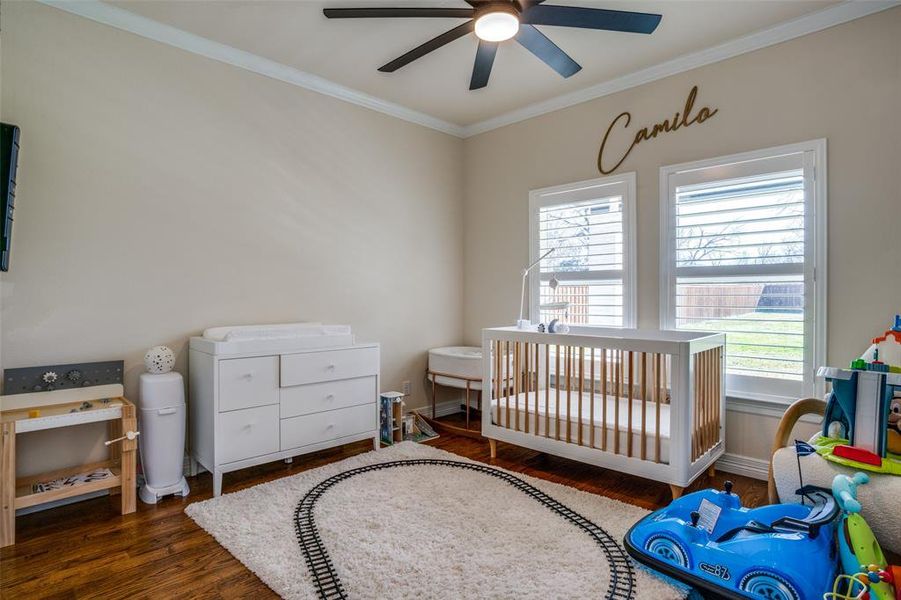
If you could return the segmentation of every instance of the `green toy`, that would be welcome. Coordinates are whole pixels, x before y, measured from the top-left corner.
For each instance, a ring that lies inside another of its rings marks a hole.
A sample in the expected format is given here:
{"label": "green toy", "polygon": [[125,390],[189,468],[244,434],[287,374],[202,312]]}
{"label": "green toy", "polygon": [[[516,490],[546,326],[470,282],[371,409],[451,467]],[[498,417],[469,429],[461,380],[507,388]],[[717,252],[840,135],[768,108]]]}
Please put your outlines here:
{"label": "green toy", "polygon": [[869,573],[884,572],[887,568],[887,561],[870,527],[859,513],[861,506],[857,498],[857,487],[868,482],[869,478],[865,473],[859,472],[852,477],[844,475],[836,475],[833,481],[832,490],[835,498],[842,510],[842,515],[837,533],[839,552],[842,570],[846,575],[856,577],[862,582],[867,584],[871,598],[877,600],[895,600],[894,586],[876,576],[875,580],[869,578]]}

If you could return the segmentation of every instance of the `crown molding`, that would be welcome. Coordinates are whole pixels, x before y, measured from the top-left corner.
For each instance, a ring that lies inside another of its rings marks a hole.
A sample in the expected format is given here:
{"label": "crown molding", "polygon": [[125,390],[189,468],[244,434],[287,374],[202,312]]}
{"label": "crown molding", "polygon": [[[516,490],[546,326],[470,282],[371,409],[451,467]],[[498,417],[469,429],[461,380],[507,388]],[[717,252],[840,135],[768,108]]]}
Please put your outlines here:
{"label": "crown molding", "polygon": [[333,82],[321,77],[283,64],[191,33],[159,22],[98,0],[37,0],[43,4],[171,46],[274,79],[341,100],[461,138],[463,127]]}
{"label": "crown molding", "polygon": [[463,127],[462,137],[469,137],[635,87],[677,74],[790,40],[900,5],[901,0],[848,0],[842,3],[706,49],[684,55],[596,85],[530,105],[492,118]]}
{"label": "crown molding", "polygon": [[703,50],[687,54],[605,82],[534,104],[467,126],[461,126],[330,81],[324,78],[188,32],[159,22],[98,0],[37,0],[43,4],[165,44],[243,69],[458,137],[466,138],[674,75],[793,39],[900,5],[901,0],[851,0]]}

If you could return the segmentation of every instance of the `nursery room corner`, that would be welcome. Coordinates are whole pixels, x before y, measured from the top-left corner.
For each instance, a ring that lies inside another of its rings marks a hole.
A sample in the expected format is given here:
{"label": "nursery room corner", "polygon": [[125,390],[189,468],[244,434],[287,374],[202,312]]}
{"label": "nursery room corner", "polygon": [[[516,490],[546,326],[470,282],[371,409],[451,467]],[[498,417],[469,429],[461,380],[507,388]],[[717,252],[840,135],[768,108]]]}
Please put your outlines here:
{"label": "nursery room corner", "polygon": [[891,516],[901,497],[901,120],[901,3],[897,0],[416,0],[353,2],[338,0],[1,0],[0,22],[0,598],[569,599],[901,600],[901,528]]}

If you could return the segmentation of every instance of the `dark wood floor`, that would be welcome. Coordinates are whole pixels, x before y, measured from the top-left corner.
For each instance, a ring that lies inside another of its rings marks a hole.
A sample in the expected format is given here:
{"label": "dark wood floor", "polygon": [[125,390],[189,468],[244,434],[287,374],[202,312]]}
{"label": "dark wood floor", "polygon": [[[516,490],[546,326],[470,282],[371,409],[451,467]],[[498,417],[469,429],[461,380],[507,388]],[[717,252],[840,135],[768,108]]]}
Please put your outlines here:
{"label": "dark wood floor", "polygon": [[[182,512],[188,503],[211,497],[212,477],[206,473],[190,479],[191,495],[185,499],[169,497],[153,507],[139,502],[137,513],[120,517],[108,498],[100,498],[17,518],[17,544],[0,550],[0,598],[276,598],[275,594]],[[491,462],[486,441],[445,434],[430,445],[470,458],[651,509],[665,505],[670,500],[668,486],[662,484],[499,443],[499,457]],[[363,442],[298,458],[289,466],[280,461],[226,475],[223,490],[227,493],[369,451],[372,442]],[[712,481],[702,476],[693,487],[721,486],[726,478],[732,479],[745,504],[753,507],[766,501],[766,482],[718,473]]]}

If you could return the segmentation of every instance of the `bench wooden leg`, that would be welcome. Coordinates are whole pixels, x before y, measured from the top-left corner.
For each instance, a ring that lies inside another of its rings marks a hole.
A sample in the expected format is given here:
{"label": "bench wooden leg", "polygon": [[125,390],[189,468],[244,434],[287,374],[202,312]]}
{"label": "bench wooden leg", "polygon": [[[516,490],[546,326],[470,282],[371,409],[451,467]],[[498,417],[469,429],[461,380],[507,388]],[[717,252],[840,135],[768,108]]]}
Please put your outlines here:
{"label": "bench wooden leg", "polygon": [[2,423],[2,450],[0,450],[0,487],[0,548],[15,544],[15,422]]}
{"label": "bench wooden leg", "polygon": [[672,494],[673,500],[680,498],[685,488],[683,487],[672,484],[669,484],[670,489]]}
{"label": "bench wooden leg", "polygon": [[497,457],[497,441],[493,439],[489,439],[490,453],[490,457],[493,459]]}
{"label": "bench wooden leg", "polygon": [[716,473],[716,469],[715,464],[717,463],[712,463],[708,468],[707,473],[708,477],[712,477],[711,478],[715,477]]}

